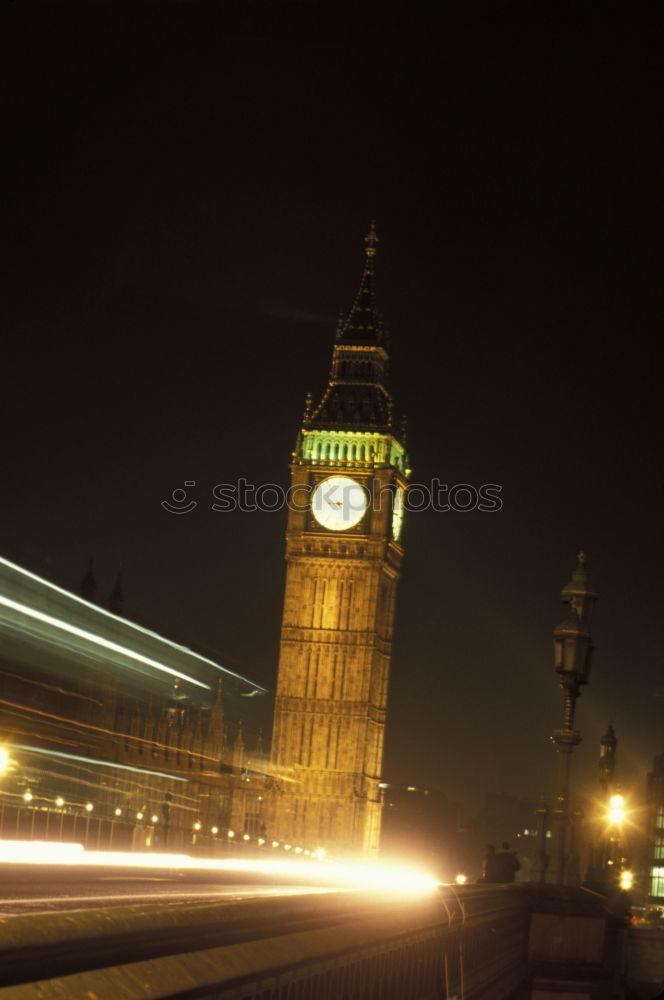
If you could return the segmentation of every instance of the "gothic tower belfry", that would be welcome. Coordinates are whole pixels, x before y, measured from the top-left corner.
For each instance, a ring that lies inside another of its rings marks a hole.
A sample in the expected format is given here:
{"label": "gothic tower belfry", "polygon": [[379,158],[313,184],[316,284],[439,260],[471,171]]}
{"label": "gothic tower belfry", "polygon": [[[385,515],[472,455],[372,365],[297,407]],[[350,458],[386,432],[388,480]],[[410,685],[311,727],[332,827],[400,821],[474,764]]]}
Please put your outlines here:
{"label": "gothic tower belfry", "polygon": [[403,550],[400,536],[409,469],[403,439],[394,431],[387,335],[375,305],[373,280],[378,239],[373,223],[365,241],[364,270],[352,307],[337,326],[328,385],[318,403],[308,397],[291,464],[291,486],[286,539],[287,569],[273,736],[273,769],[285,778],[275,820],[275,837],[313,849],[376,852],[380,838],[382,757],[396,590]]}

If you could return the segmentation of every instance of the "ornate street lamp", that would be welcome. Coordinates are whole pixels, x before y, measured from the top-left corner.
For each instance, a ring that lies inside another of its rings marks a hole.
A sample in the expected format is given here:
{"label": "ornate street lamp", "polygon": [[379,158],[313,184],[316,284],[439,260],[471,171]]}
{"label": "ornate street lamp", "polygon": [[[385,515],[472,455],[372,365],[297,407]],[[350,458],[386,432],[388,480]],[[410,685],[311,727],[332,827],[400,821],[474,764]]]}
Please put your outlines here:
{"label": "ornate street lamp", "polygon": [[565,883],[569,859],[568,849],[571,841],[569,795],[572,750],[581,740],[581,735],[574,727],[576,701],[584,684],[588,683],[592,656],[594,648],[590,632],[592,612],[597,597],[590,585],[585,566],[585,553],[579,553],[577,567],[570,581],[561,592],[561,600],[569,605],[569,613],[554,631],[554,666],[564,694],[563,727],[553,731],[551,739],[556,747],[558,758],[555,803],[552,811],[553,825],[553,864],[551,870],[551,881],[560,884]]}

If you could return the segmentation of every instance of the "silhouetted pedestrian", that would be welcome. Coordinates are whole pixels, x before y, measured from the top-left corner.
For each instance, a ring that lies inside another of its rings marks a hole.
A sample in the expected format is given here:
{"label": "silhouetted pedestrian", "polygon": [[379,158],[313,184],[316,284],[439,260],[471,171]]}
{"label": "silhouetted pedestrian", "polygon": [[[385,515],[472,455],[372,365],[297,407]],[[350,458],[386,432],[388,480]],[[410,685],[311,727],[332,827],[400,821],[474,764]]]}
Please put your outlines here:
{"label": "silhouetted pedestrian", "polygon": [[496,877],[496,853],[494,845],[491,844],[487,846],[487,850],[483,860],[482,875],[479,881],[482,882],[495,882],[499,880]]}
{"label": "silhouetted pedestrian", "polygon": [[501,883],[512,883],[515,879],[515,873],[520,870],[520,865],[515,852],[511,851],[508,842],[503,842],[500,850],[496,852],[494,860],[496,875],[494,881]]}

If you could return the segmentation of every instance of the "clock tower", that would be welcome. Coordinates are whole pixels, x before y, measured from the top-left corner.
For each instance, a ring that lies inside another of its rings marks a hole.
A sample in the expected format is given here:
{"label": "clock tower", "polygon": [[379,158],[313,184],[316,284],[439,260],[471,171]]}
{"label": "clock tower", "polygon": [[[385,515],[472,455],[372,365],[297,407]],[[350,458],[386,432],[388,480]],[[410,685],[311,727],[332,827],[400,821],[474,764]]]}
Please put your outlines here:
{"label": "clock tower", "polygon": [[273,764],[281,779],[273,836],[307,848],[375,852],[379,844],[381,815],[381,772],[396,590],[403,552],[401,534],[408,467],[404,436],[395,434],[388,380],[388,339],[375,307],[373,281],[378,238],[373,225],[365,241],[365,260],[361,283],[350,312],[338,324],[328,385],[316,406],[309,395],[292,459],[290,498],[286,539],[287,569],[273,736]]}

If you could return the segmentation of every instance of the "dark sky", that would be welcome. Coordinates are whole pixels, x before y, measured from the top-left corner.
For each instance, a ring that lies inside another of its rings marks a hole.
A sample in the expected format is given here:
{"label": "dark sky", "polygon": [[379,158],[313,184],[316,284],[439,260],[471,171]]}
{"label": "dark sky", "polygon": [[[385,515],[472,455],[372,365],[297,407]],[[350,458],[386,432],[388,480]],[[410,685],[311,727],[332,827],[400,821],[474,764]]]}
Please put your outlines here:
{"label": "dark sky", "polygon": [[[2,396],[6,406],[0,548],[2,554],[75,590],[93,553],[100,589],[109,592],[122,565],[128,616],[215,651],[221,662],[274,689],[283,588],[285,514],[212,513],[212,486],[239,479],[288,484],[288,464],[306,393],[324,388],[338,311],[349,307],[361,274],[363,237],[373,217],[380,235],[376,290],[392,339],[396,412],[407,412],[414,482],[501,483],[505,507],[498,513],[413,513],[407,522],[388,715],[386,778],[434,786],[473,809],[489,789],[535,796],[549,789],[555,755],[547,736],[561,720],[562,698],[552,666],[551,631],[564,615],[558,596],[584,547],[598,592],[593,673],[577,709],[583,737],[574,765],[580,788],[594,786],[598,740],[612,717],[619,739],[619,777],[639,795],[654,754],[662,752],[661,374],[655,340],[656,152],[660,113],[654,90],[655,29],[626,5],[563,4],[548,8],[505,2],[434,20],[424,5],[389,14],[378,4],[246,3],[231,17],[228,4],[13,4],[8,21],[12,99],[4,152],[14,168],[9,197]],[[176,518],[159,506],[185,480],[195,480],[196,511]]]}

